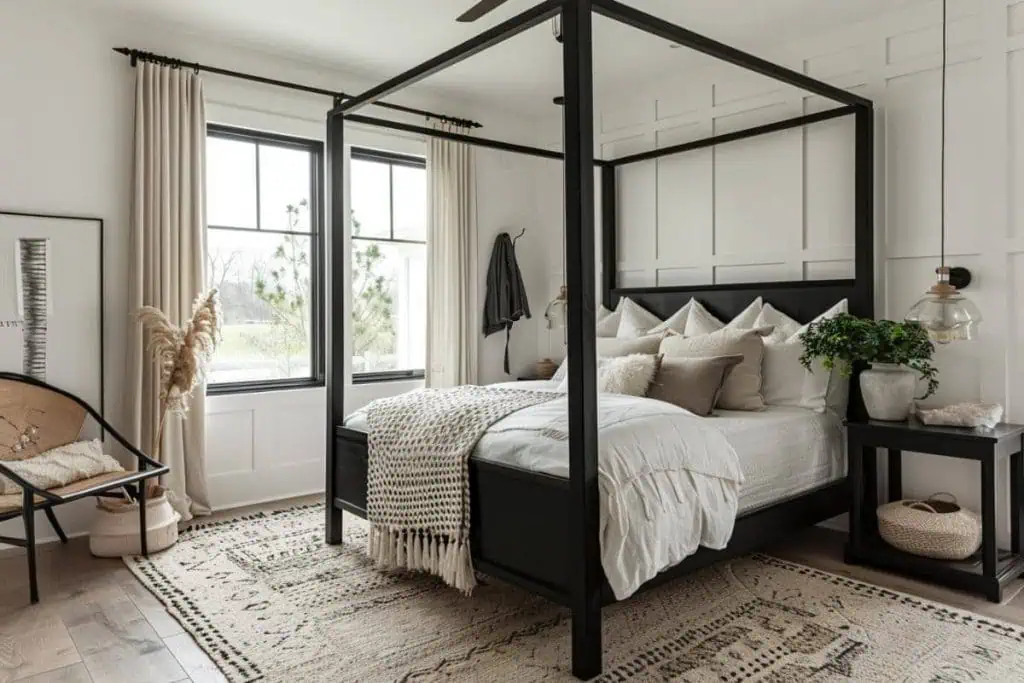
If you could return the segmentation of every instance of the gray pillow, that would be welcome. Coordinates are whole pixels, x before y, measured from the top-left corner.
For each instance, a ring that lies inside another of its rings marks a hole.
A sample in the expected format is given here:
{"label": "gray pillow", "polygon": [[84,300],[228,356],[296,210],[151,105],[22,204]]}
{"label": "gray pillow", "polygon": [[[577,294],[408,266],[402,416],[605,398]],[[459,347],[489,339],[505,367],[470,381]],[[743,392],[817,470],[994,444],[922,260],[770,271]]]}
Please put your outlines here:
{"label": "gray pillow", "polygon": [[743,361],[744,357],[740,354],[708,357],[678,358],[662,357],[659,369],[648,390],[647,397],[676,405],[700,416],[710,415],[718,399],[726,379],[735,367]]}
{"label": "gray pillow", "polygon": [[708,334],[687,338],[676,335],[667,337],[660,346],[660,352],[667,358],[679,358],[710,357],[728,355],[743,355],[743,360],[725,380],[717,406],[724,409],[739,410],[763,410],[765,406],[761,391],[762,379],[763,337],[771,334],[773,326],[745,330],[727,328]]}

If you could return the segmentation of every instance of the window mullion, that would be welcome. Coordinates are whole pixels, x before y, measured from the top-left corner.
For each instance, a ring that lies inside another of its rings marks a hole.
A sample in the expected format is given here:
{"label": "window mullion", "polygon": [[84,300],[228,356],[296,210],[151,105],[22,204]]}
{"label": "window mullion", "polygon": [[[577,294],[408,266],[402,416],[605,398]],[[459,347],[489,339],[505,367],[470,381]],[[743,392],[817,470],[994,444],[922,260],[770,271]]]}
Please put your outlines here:
{"label": "window mullion", "polygon": [[261,220],[261,181],[260,144],[254,144],[255,160],[256,200],[256,230],[262,229]]}
{"label": "window mullion", "polygon": [[395,211],[394,202],[394,164],[389,164],[389,200],[390,208],[389,212],[390,234],[390,240],[394,241],[395,237],[394,224],[394,215]]}

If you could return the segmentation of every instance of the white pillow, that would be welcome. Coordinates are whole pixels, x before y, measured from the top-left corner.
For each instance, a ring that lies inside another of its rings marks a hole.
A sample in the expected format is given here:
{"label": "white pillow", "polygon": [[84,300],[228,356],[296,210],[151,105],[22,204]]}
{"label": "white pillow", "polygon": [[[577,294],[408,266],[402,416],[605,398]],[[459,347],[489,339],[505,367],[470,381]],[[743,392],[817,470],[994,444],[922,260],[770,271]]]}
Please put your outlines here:
{"label": "white pillow", "polygon": [[[754,327],[773,326],[776,330],[766,339],[766,343],[786,341],[803,334],[808,328],[811,323],[802,324],[779,311],[770,304],[765,304],[757,317]],[[848,299],[843,299],[826,311],[815,318],[812,323],[834,317],[840,313],[848,313]]]}
{"label": "white pillow", "polygon": [[647,334],[651,334],[670,331],[671,330],[679,334],[683,334],[685,329],[690,310],[695,301],[692,297],[688,302],[675,313],[662,323],[647,331]]}
{"label": "white pillow", "polygon": [[727,324],[723,323],[706,309],[699,301],[693,300],[683,333],[687,337],[693,337],[711,333],[724,329],[751,329],[755,327],[768,325],[757,325],[756,323],[762,310],[763,299],[758,296],[748,307]]}
{"label": "white pillow", "polygon": [[615,337],[620,323],[622,311],[622,301],[614,312],[610,311],[604,306],[600,306],[597,313],[596,337]]}
{"label": "white pillow", "polygon": [[[762,372],[763,381],[762,392],[766,405],[789,406],[824,412],[828,407],[841,415],[845,415],[849,380],[844,381],[838,369],[828,371],[819,360],[812,361],[812,371],[806,370],[799,361],[804,349],[801,338],[811,323],[803,325],[766,303],[757,319],[758,326],[776,325],[774,332],[766,338]],[[844,299],[814,319],[813,323],[848,311],[848,301]]]}
{"label": "white pillow", "polygon": [[615,336],[620,339],[631,339],[647,335],[649,330],[662,322],[660,318],[646,310],[628,298],[624,298],[620,304],[621,318],[619,327]]}
{"label": "white pillow", "polygon": [[[621,394],[640,397],[646,396],[648,390],[656,375],[660,361],[660,356],[646,354],[636,354],[614,358],[599,359],[598,368],[597,388],[600,393],[608,393]],[[559,384],[559,391],[568,391],[568,376]]]}
{"label": "white pillow", "polygon": [[818,360],[812,361],[812,372],[807,371],[799,362],[805,345],[798,339],[776,343],[765,343],[762,365],[762,394],[766,405],[798,407],[824,413],[831,373]]}

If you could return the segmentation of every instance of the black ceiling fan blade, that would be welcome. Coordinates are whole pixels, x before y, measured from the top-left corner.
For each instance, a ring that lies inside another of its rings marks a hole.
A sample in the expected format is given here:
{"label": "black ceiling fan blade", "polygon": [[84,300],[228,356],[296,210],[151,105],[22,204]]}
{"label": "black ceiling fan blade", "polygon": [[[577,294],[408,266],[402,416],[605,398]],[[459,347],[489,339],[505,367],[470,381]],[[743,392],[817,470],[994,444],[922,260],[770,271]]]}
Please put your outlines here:
{"label": "black ceiling fan blade", "polygon": [[482,0],[456,19],[456,21],[465,23],[474,22],[490,12],[504,4],[508,0]]}

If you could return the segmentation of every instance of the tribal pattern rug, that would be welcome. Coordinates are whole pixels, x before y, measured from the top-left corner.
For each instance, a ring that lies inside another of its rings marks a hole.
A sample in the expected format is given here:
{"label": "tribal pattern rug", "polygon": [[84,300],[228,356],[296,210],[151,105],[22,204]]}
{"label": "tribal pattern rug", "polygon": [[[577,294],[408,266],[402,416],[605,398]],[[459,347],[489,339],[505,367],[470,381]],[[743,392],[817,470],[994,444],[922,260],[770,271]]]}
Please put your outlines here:
{"label": "tribal pattern rug", "polygon": [[[311,506],[192,527],[173,548],[147,559],[127,558],[128,567],[168,608],[232,682],[253,681],[319,683],[397,681],[570,681],[569,612],[546,601],[484,576],[470,598],[428,576],[378,572],[365,554],[366,524],[346,515],[346,545],[333,547],[323,544],[324,507]],[[604,613],[605,672],[599,681],[754,681],[775,683],[841,681],[975,682],[1024,680],[1024,632],[1022,628],[763,555],[755,555],[714,566],[607,608]]]}

